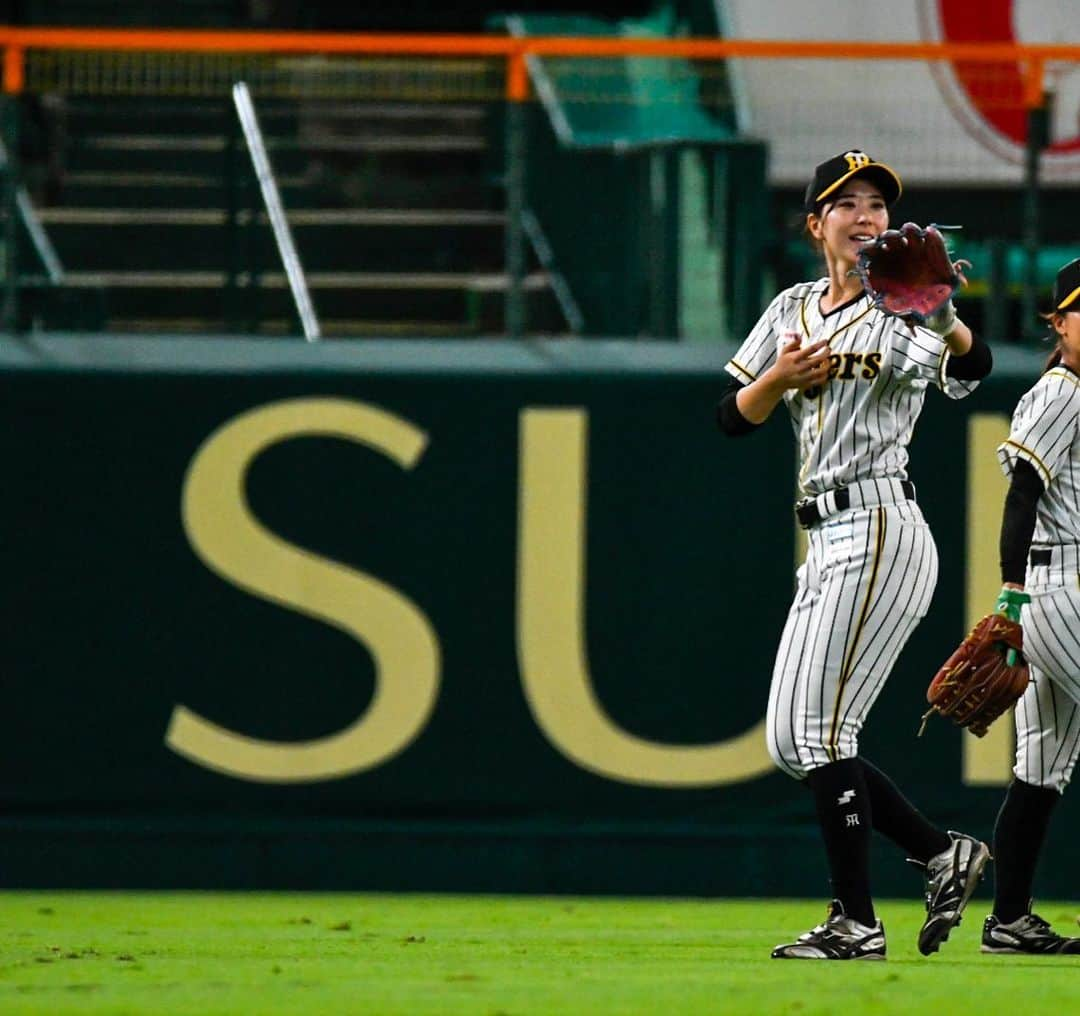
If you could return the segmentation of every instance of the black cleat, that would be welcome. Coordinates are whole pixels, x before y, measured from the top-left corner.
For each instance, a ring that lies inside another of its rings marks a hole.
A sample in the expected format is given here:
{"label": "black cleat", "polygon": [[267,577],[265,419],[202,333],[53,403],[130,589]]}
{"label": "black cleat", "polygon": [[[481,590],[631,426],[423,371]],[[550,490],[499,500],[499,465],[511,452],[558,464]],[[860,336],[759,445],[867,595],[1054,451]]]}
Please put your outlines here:
{"label": "black cleat", "polygon": [[771,953],[772,958],[791,959],[848,960],[852,959],[883,960],[887,957],[884,929],[880,919],[872,926],[867,926],[847,917],[840,900],[833,900],[830,906],[829,915],[824,923],[801,935],[796,942],[777,946]]}
{"label": "black cleat", "polygon": [[990,856],[990,851],[986,844],[970,836],[950,831],[952,842],[949,848],[930,858],[926,865],[913,861],[919,867],[925,870],[927,916],[918,936],[918,949],[924,955],[930,955],[938,950],[953,928],[960,923],[962,914],[982,875]]}
{"label": "black cleat", "polygon": [[1066,938],[1054,932],[1047,921],[1036,914],[1028,912],[1009,924],[1002,924],[994,914],[987,917],[983,927],[981,952],[992,953],[1045,955],[1080,954],[1080,938]]}

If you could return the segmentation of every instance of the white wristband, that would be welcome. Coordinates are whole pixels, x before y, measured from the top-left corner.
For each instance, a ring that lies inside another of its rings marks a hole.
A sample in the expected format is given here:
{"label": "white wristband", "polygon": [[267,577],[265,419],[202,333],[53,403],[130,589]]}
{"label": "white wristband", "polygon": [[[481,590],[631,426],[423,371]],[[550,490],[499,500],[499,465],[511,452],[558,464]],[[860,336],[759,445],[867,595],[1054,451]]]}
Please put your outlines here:
{"label": "white wristband", "polygon": [[956,322],[956,314],[954,305],[951,299],[925,320],[924,326],[943,338],[954,329]]}

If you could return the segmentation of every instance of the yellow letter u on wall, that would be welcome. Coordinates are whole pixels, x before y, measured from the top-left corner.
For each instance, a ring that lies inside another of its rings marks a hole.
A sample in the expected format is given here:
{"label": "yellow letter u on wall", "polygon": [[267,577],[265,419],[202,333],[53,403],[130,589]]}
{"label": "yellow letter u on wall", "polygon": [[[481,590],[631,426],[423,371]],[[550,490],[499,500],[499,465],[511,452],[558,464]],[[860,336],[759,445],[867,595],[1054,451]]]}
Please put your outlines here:
{"label": "yellow letter u on wall", "polygon": [[586,651],[583,597],[585,571],[587,416],[580,408],[527,409],[521,415],[517,632],[519,664],[527,700],[539,727],[562,754],[589,771],[626,783],[662,787],[702,787],[747,781],[774,770],[766,748],[763,720],[750,729],[728,740],[702,745],[663,744],[643,739],[618,727],[600,704],[592,685]]}

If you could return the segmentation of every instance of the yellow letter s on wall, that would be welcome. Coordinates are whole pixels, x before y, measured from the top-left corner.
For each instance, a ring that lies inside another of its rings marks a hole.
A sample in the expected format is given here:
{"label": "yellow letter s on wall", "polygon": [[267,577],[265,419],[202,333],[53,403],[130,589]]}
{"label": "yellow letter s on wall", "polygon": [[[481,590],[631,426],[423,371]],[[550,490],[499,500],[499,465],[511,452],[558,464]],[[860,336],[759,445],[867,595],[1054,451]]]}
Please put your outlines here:
{"label": "yellow letter s on wall", "polygon": [[377,684],[368,710],[339,732],[313,740],[292,743],[260,740],[225,729],[180,705],[175,707],[164,741],[174,751],[203,766],[246,780],[271,783],[311,782],[342,777],[380,765],[407,747],[420,733],[430,716],[438,694],[441,656],[437,636],[428,619],[413,602],[380,580],[289,544],[264,527],[250,510],[243,485],[250,464],[270,446],[297,437],[333,437],[358,443],[388,456],[404,469],[412,468],[425,450],[427,435],[401,418],[369,405],[340,398],[293,399],[258,407],[231,420],[207,439],[191,462],[182,493],[182,518],[190,543],[207,567],[246,592],[332,625],[360,641],[374,658]]}

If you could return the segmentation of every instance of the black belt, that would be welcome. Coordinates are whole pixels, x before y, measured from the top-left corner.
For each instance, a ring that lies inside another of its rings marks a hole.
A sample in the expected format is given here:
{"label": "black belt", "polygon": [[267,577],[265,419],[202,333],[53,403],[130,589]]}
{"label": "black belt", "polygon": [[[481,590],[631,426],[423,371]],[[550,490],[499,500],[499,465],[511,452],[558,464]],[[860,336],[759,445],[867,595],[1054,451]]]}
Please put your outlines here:
{"label": "black belt", "polygon": [[1030,552],[1030,564],[1032,567],[1039,566],[1046,566],[1051,564],[1052,553],[1050,549],[1046,548],[1040,549],[1032,549]]}
{"label": "black belt", "polygon": [[[807,498],[796,505],[795,512],[799,525],[805,529],[809,529],[823,519],[818,507],[817,498]],[[844,511],[850,507],[851,501],[850,491],[845,487],[840,487],[832,491],[838,513]],[[907,500],[913,500],[915,496],[915,486],[910,480],[903,480],[900,485]]]}
{"label": "black belt", "polygon": [[[796,505],[796,516],[800,526],[806,530],[822,520],[816,497]],[[835,490],[834,495],[838,511],[847,510],[850,506],[850,493],[846,488],[842,487]]]}

